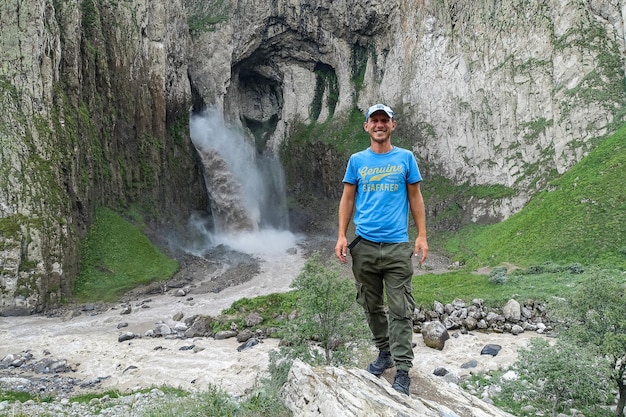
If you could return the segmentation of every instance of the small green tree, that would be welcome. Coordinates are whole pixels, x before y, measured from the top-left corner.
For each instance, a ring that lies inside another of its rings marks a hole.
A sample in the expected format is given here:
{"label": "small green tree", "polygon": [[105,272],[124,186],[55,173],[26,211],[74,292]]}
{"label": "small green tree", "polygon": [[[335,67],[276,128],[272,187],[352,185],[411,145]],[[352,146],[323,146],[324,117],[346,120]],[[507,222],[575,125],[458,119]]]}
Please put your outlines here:
{"label": "small green tree", "polygon": [[515,392],[519,399],[526,402],[527,398],[519,398],[519,393],[526,391],[530,388],[534,400],[541,400],[549,405],[553,417],[567,405],[579,408],[588,408],[607,402],[608,395],[607,390],[599,387],[608,387],[608,375],[610,368],[608,362],[589,351],[562,340],[553,345],[549,344],[546,339],[535,338],[530,341],[528,348],[519,350],[519,357],[513,367],[519,374],[519,381],[508,382],[514,387],[508,392]]}
{"label": "small green tree", "polygon": [[563,321],[563,325],[559,328],[561,336],[571,340],[579,346],[585,346],[594,347],[598,354],[609,358],[612,368],[610,377],[617,387],[619,397],[616,412],[616,416],[624,416],[624,409],[626,402],[626,288],[623,282],[622,273],[616,271],[598,270],[592,272],[589,277],[581,284],[580,290],[575,292],[569,300],[552,303],[551,308],[555,315]]}
{"label": "small green tree", "polygon": [[354,349],[367,339],[368,333],[362,311],[356,302],[354,281],[346,276],[337,263],[323,264],[320,260],[319,253],[315,253],[305,264],[302,272],[292,283],[298,294],[298,317],[292,321],[284,338],[289,347],[291,355],[299,358],[311,364],[345,364],[355,361]]}

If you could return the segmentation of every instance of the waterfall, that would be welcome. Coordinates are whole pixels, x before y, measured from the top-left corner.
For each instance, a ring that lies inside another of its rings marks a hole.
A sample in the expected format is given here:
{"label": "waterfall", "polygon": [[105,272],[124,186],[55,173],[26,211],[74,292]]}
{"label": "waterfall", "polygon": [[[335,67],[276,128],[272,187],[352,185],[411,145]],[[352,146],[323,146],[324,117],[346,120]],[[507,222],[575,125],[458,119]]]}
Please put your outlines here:
{"label": "waterfall", "polygon": [[201,233],[204,243],[192,251],[202,251],[202,247],[224,244],[234,249],[250,253],[283,251],[294,245],[295,237],[288,230],[289,225],[287,212],[283,171],[278,158],[271,152],[258,153],[252,142],[241,129],[227,126],[221,113],[213,108],[199,114],[192,115],[190,119],[190,136],[201,160],[213,223],[212,231],[206,227],[198,216],[193,216],[190,220],[196,234]]}

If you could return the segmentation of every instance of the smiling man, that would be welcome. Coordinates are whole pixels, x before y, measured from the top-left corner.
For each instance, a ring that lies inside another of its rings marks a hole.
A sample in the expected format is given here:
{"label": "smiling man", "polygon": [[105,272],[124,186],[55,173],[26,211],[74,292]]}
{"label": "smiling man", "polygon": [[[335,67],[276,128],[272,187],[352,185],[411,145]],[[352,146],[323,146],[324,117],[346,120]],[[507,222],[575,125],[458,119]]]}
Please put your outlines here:
{"label": "smiling man", "polygon": [[[411,257],[418,256],[420,263],[424,262],[428,254],[424,202],[420,189],[421,175],[413,152],[391,145],[391,135],[397,125],[393,110],[384,104],[376,104],[367,110],[363,129],[370,135],[370,147],[351,156],[343,180],[344,188],[339,207],[338,236],[335,253],[340,262],[346,263],[348,250],[352,258],[352,269],[355,277],[358,303],[364,308],[375,346],[379,349],[379,357],[366,368],[370,373],[379,376],[387,369],[396,366],[393,388],[407,395],[410,393],[410,378],[408,374],[414,358],[412,347],[412,316],[415,306],[412,290],[413,267]],[[409,211],[419,232],[414,244],[409,243],[408,222]],[[352,215],[357,232],[355,238],[349,245],[346,234]],[[387,297],[388,314],[384,308],[385,292]]]}

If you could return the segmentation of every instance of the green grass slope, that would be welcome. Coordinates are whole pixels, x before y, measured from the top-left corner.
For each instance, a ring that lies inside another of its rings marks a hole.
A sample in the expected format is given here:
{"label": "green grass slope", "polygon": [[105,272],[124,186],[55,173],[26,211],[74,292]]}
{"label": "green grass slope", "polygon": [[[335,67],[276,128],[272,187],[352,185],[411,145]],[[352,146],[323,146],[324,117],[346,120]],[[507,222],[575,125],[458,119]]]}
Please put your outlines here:
{"label": "green grass slope", "polygon": [[95,220],[81,244],[81,270],[75,286],[74,294],[75,298],[81,301],[114,301],[129,290],[143,284],[170,278],[179,268],[178,263],[161,252],[150,241],[141,230],[108,208],[98,208],[96,212]]}
{"label": "green grass slope", "polygon": [[626,270],[626,125],[614,134],[601,142],[598,147],[561,177],[551,183],[550,191],[543,191],[534,196],[523,210],[501,223],[487,226],[470,226],[448,239],[445,244],[446,249],[471,266],[484,265],[496,265],[503,262],[510,262],[525,266],[550,261],[564,264],[576,262],[585,265],[602,265]]}

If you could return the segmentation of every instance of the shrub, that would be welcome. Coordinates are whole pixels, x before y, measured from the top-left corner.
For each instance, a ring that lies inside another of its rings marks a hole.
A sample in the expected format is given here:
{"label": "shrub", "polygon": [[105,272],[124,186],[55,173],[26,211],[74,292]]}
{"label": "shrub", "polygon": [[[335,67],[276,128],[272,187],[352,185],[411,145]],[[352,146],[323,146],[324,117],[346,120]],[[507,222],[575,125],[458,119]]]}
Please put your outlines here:
{"label": "shrub", "polygon": [[500,267],[496,267],[490,272],[489,277],[489,282],[493,284],[500,285],[504,284],[506,283],[508,279],[507,268],[503,266],[498,266]]}
{"label": "shrub", "polygon": [[300,275],[291,283],[298,293],[298,317],[291,322],[285,337],[288,348],[287,356],[299,358],[310,364],[339,364],[352,363],[356,360],[353,349],[365,341],[368,334],[361,307],[355,302],[355,287],[352,279],[342,276],[343,272],[337,264],[324,265],[320,260],[319,253],[315,253],[306,263]]}

